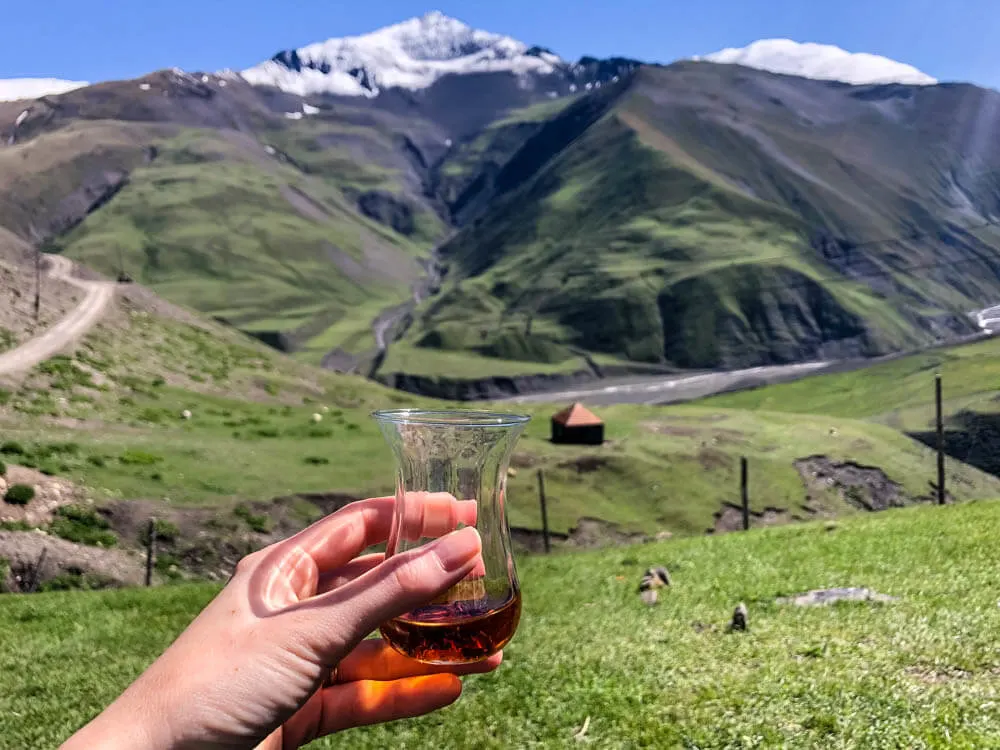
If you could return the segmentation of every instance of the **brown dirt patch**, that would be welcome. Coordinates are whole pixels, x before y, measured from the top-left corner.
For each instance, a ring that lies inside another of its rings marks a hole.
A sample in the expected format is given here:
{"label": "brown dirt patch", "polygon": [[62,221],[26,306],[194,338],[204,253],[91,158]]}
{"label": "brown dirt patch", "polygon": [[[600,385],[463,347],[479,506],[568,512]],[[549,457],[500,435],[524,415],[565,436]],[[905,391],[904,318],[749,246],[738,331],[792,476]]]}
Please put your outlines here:
{"label": "brown dirt patch", "polygon": [[[727,503],[714,515],[715,520],[713,528],[706,530],[710,534],[743,530],[743,518],[742,509],[738,506]],[[751,528],[757,528],[762,526],[781,525],[789,523],[795,519],[787,509],[782,509],[769,507],[761,511],[751,511]]]}
{"label": "brown dirt patch", "polygon": [[879,511],[895,507],[902,507],[912,502],[900,484],[888,478],[884,471],[877,467],[861,465],[853,462],[840,462],[832,460],[825,456],[813,456],[795,461],[794,465],[803,481],[807,494],[807,505],[821,503],[824,497],[834,492],[843,501],[859,509],[870,511]]}
{"label": "brown dirt patch", "polygon": [[33,469],[8,464],[6,476],[0,478],[0,499],[4,495],[9,487],[15,484],[23,484],[31,486],[35,489],[35,497],[26,505],[21,506],[0,502],[0,521],[13,522],[23,522],[33,525],[38,525],[50,523],[57,508],[86,500],[84,491],[65,479],[47,476]]}
{"label": "brown dirt patch", "polygon": [[[740,431],[722,428],[710,428],[693,426],[685,424],[658,422],[645,422],[642,426],[647,430],[656,434],[673,437],[700,438],[704,445],[716,446],[721,445],[742,445],[746,443],[746,435]],[[705,422],[712,422],[706,418]]]}
{"label": "brown dirt patch", "polygon": [[28,256],[22,264],[0,264],[0,352],[6,351],[41,333],[56,323],[70,311],[84,295],[82,291],[65,282],[48,278],[45,270],[42,271],[40,320],[36,325],[34,317],[35,280],[33,258]]}
{"label": "brown dirt patch", "polygon": [[696,458],[702,467],[707,471],[730,468],[734,465],[734,458],[730,455],[714,448],[704,447],[699,452]]}
{"label": "brown dirt patch", "polygon": [[[5,584],[6,590],[20,592],[31,577],[40,582],[48,581],[64,573],[89,576],[100,580],[104,585],[115,586],[139,585],[144,579],[144,560],[138,552],[121,549],[106,549],[75,544],[37,531],[29,532],[0,532],[0,557],[8,561],[9,571]],[[37,577],[34,571],[37,567]]]}
{"label": "brown dirt patch", "polygon": [[645,429],[656,434],[680,437],[694,437],[698,436],[702,433],[701,429],[684,425],[661,423],[663,422],[649,422],[642,425]]}
{"label": "brown dirt patch", "polygon": [[573,470],[580,474],[592,473],[600,470],[608,465],[609,461],[605,456],[584,455],[569,461],[561,462],[557,468]]}
{"label": "brown dirt patch", "polygon": [[968,679],[974,676],[972,672],[957,667],[945,666],[913,665],[903,670],[907,677],[928,685],[938,685],[960,680]]}
{"label": "brown dirt patch", "polygon": [[534,455],[523,453],[514,453],[510,460],[510,467],[517,469],[527,468],[531,468],[538,464],[538,460]]}
{"label": "brown dirt patch", "polygon": [[241,512],[252,516],[262,525],[254,526],[233,507],[176,507],[149,500],[121,501],[104,506],[101,510],[124,545],[140,546],[152,517],[177,529],[169,538],[158,538],[157,553],[175,558],[178,568],[189,574],[212,580],[227,580],[240,559],[251,552],[294,535],[316,520],[336,511],[359,497],[340,493],[316,493],[277,498],[267,502],[245,503]]}
{"label": "brown dirt patch", "polygon": [[[654,541],[662,541],[672,537],[671,532],[665,530],[653,535],[624,530],[616,524],[589,517],[579,518],[576,526],[567,533],[550,532],[550,541],[553,549],[595,549],[616,546],[623,546],[648,543]],[[544,537],[540,530],[515,527],[510,529],[514,544],[522,550],[534,553],[544,552]]]}

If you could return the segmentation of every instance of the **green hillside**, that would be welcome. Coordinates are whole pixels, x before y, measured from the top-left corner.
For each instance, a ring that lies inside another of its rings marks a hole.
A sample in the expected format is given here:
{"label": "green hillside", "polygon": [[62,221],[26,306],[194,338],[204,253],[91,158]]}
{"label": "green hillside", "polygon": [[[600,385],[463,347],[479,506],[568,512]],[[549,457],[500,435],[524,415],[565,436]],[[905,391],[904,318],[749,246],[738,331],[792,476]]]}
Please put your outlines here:
{"label": "green hillside", "polygon": [[[332,184],[304,174],[270,157],[259,144],[234,143],[210,131],[186,131],[155,145],[159,153],[154,163],[132,171],[129,182],[107,206],[57,242],[60,251],[107,275],[115,275],[120,265],[131,276],[171,300],[199,310],[248,332],[287,335],[289,349],[309,348],[309,341],[367,304],[373,312],[362,324],[370,324],[380,307],[403,301],[409,294],[409,286],[421,273],[415,259],[429,247],[427,237],[407,238],[357,213]],[[356,352],[375,346],[369,330],[366,337],[346,337],[339,344]]]}
{"label": "green hillside", "polygon": [[1000,340],[990,339],[975,343],[906,357],[844,373],[814,376],[795,382],[714,397],[701,402],[707,407],[734,408],[758,411],[824,414],[840,417],[870,419],[884,422],[901,429],[923,429],[929,427],[934,416],[934,375],[942,374],[945,413],[956,413],[966,409],[993,411],[1000,372]]}
{"label": "green hillside", "polygon": [[350,107],[316,109],[309,118],[290,119],[249,85],[212,78],[210,84],[165,70],[135,82],[111,82],[30,105],[0,158],[0,253],[22,253],[28,243],[65,254],[112,278],[122,271],[171,300],[220,319],[317,364],[334,349],[350,355],[368,355],[376,346],[370,326],[382,309],[410,298],[412,285],[424,275],[420,263],[445,232],[444,222],[422,189],[420,171],[401,149],[400,138],[421,146],[443,139],[430,123],[417,119],[411,122],[386,113],[357,111]]}
{"label": "green hillside", "polygon": [[[920,145],[941,126],[930,114],[944,104],[988,96],[976,90],[935,89],[915,96],[923,126],[905,134],[871,115],[884,92],[873,90],[865,97],[818,82],[779,78],[728,66],[683,64],[642,69],[628,82],[566,105],[541,122],[520,123],[467,147],[489,154],[480,178],[494,185],[490,205],[441,250],[449,272],[441,296],[424,303],[404,342],[409,351],[426,350],[425,371],[450,374],[449,361],[433,352],[469,353],[480,376],[506,371],[510,361],[521,372],[569,369],[582,351],[624,361],[667,364],[686,368],[737,367],[821,357],[868,356],[924,345],[971,327],[963,312],[995,296],[1000,234],[956,212],[953,195],[937,187],[931,176],[952,167],[950,154],[921,151]],[[462,158],[444,165],[478,187]],[[821,117],[826,126],[814,128],[808,119]],[[790,100],[803,116],[789,117]]]}
{"label": "green hillside", "polygon": [[444,249],[454,280],[437,299],[427,303],[407,340],[420,347],[471,351],[493,357],[549,363],[566,361],[576,348],[633,361],[699,367],[751,363],[770,358],[793,360],[810,341],[817,345],[830,338],[856,342],[869,353],[928,341],[883,300],[876,299],[862,284],[827,284],[825,270],[811,255],[801,222],[782,210],[744,197],[706,178],[688,164],[648,145],[626,115],[613,115],[599,122],[520,190],[504,198],[477,227],[466,231]]}
{"label": "green hillside", "polygon": [[643,67],[563,99],[492,77],[477,89],[460,77],[443,80],[426,97],[312,101],[222,78],[163,71],[136,81],[110,82],[31,103],[22,122],[0,122],[0,135],[11,144],[0,156],[0,251],[7,255],[44,243],[109,274],[122,267],[166,297],[223,319],[311,362],[364,371],[376,355],[372,322],[386,310],[408,300],[438,242],[444,275],[440,295],[429,289],[397,352],[390,350],[380,372],[466,378],[576,371],[597,361],[700,369],[874,355],[938,342],[972,330],[965,314],[1000,294],[1000,231],[991,219],[1000,149],[980,138],[971,162],[951,137],[957,132],[986,132],[999,109],[994,92],[970,86],[850,87],[703,62]]}
{"label": "green hillside", "polygon": [[[390,404],[420,404],[419,400],[354,377],[334,375],[299,364],[222,328],[161,317],[126,303],[125,309],[89,335],[76,355],[42,364],[26,381],[6,388],[0,419],[5,438],[25,445],[31,463],[92,489],[97,499],[150,498],[169,505],[232,507],[243,501],[267,502],[276,497],[313,492],[336,492],[358,497],[392,492],[391,456],[369,413]],[[865,465],[879,467],[899,488],[900,503],[929,498],[934,456],[929,449],[884,426],[830,417],[691,407],[616,406],[600,410],[607,423],[607,442],[601,447],[555,446],[548,442],[550,405],[523,407],[535,417],[514,453],[509,505],[513,525],[539,529],[535,471],[545,469],[553,530],[565,533],[587,516],[637,532],[700,533],[711,528],[725,503],[738,503],[738,461],[743,454],[752,462],[751,499],[756,513],[771,509],[777,520],[855,513],[869,491],[863,482],[808,492],[798,461],[821,455],[844,464],[863,454]],[[955,462],[948,467],[957,499],[1000,496],[1000,480]],[[126,460],[133,449],[153,457],[148,463]],[[179,418],[184,409],[194,414],[190,421]],[[67,455],[58,446],[75,445]]]}
{"label": "green hillside", "polygon": [[[464,696],[456,705],[428,718],[349,732],[317,743],[313,747],[525,747],[632,746],[726,748],[776,747],[985,748],[1000,743],[992,696],[997,668],[996,596],[992,563],[1000,504],[985,502],[960,507],[912,509],[850,520],[832,528],[817,524],[595,552],[519,559],[525,604],[521,625],[497,673],[467,679]],[[0,736],[17,747],[52,748],[102,707],[148,664],[216,593],[215,587],[176,586],[158,589],[100,593],[60,593],[8,599],[0,614],[0,626],[18,636],[0,649]],[[776,604],[774,598],[829,586],[866,586],[899,601],[804,608]],[[666,564],[675,582],[657,607],[642,605],[634,591],[642,571],[651,564]],[[727,633],[724,627],[739,600],[749,607],[749,633]],[[583,740],[573,738],[587,724]]]}

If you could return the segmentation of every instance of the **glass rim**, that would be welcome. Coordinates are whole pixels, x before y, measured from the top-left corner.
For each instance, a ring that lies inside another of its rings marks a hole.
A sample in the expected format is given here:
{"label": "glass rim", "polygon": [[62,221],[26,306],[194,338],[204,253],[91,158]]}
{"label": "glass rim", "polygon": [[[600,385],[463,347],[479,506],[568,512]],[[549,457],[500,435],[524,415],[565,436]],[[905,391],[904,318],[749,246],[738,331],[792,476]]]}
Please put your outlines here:
{"label": "glass rim", "polygon": [[527,415],[481,410],[461,410],[389,409],[373,411],[371,416],[379,422],[397,424],[464,427],[509,427],[526,424],[532,418]]}

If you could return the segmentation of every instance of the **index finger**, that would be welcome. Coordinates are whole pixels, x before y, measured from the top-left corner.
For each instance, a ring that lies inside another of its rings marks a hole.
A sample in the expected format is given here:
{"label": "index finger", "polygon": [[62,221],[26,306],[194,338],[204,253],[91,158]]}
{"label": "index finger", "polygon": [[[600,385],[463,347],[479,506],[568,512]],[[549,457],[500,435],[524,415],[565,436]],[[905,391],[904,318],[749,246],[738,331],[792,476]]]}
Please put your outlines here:
{"label": "index finger", "polygon": [[380,497],[353,502],[340,509],[276,545],[272,554],[278,559],[305,555],[315,563],[317,576],[332,571],[346,564],[368,547],[387,540],[392,526],[395,503],[395,497]]}

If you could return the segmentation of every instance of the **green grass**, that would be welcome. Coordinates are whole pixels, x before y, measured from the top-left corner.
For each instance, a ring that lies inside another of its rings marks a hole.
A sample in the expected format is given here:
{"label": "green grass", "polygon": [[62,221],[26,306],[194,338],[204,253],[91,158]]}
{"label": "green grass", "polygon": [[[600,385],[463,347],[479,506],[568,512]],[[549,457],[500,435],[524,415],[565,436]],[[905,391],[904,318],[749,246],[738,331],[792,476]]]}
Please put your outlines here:
{"label": "green grass", "polygon": [[[0,457],[9,464],[33,466],[81,484],[94,499],[146,498],[181,506],[231,506],[307,492],[343,492],[365,497],[393,491],[392,458],[370,414],[376,408],[435,403],[381,387],[362,378],[330,374],[283,356],[226,328],[209,324],[200,327],[131,309],[106,321],[86,338],[76,356],[49,360],[14,392],[9,403],[0,409]],[[549,418],[557,406],[537,404],[518,408],[534,416],[515,452],[508,502],[513,525],[538,529],[536,469],[545,470],[551,528],[566,533],[585,515],[648,534],[665,528],[677,534],[701,533],[714,525],[714,516],[725,504],[738,502],[738,459],[746,455],[751,463],[751,502],[756,511],[772,508],[805,518],[806,490],[794,461],[816,455],[879,467],[911,498],[928,497],[935,470],[932,451],[886,426],[836,417],[689,406],[670,407],[616,406],[598,410],[607,423],[606,444],[598,447],[551,445]],[[949,485],[959,499],[1000,496],[999,479],[956,462],[948,463]],[[837,515],[857,512],[835,491],[813,500],[819,511]]]}
{"label": "green grass", "polygon": [[357,355],[375,351],[376,345],[373,328],[373,323],[385,307],[382,300],[374,299],[360,304],[352,311],[351,315],[343,317],[317,335],[305,341],[295,356],[302,361],[318,366],[325,355],[337,348],[351,354]]}
{"label": "green grass", "polygon": [[871,418],[889,421],[900,428],[925,429],[933,418],[934,376],[941,373],[946,411],[953,412],[972,407],[990,409],[1000,375],[1000,339],[991,339],[977,343],[932,351],[862,368],[851,372],[814,376],[799,381],[714,397],[702,402],[707,405],[729,408],[822,414],[854,418]]}
{"label": "green grass", "polygon": [[554,362],[524,361],[520,360],[486,356],[467,351],[454,351],[414,346],[409,340],[405,339],[390,346],[388,355],[380,368],[381,373],[402,373],[432,377],[439,376],[458,379],[469,379],[540,374],[570,373],[588,370],[584,358],[573,356]]}
{"label": "green grass", "polygon": [[[354,731],[316,743],[315,747],[580,747],[573,737],[589,716],[588,743],[596,747],[807,748],[821,747],[911,748],[984,748],[1000,744],[994,682],[998,671],[993,529],[1000,520],[1000,504],[986,502],[957,507],[912,509],[845,521],[832,529],[818,524],[604,551],[519,559],[525,606],[521,625],[497,673],[467,679],[464,696],[456,705],[428,718]],[[0,629],[18,635],[0,647],[0,735],[10,747],[53,747],[116,696],[171,640],[214,595],[215,587],[184,585],[149,591],[79,592],[11,597],[0,611]],[[798,609],[774,604],[775,597],[827,586],[865,586],[899,598],[899,602]],[[640,574],[649,564],[667,564],[675,582],[657,607],[645,608],[634,592]],[[751,616],[749,633],[725,633],[730,612],[738,601],[747,602]]]}
{"label": "green grass", "polygon": [[469,186],[485,165],[503,166],[540,127],[548,119],[557,115],[579,97],[568,96],[511,111],[500,119],[492,123],[482,132],[455,147],[447,156],[440,168],[439,192],[447,201],[454,201]]}
{"label": "green grass", "polygon": [[[145,498],[179,506],[231,506],[309,492],[341,492],[361,497],[391,493],[394,484],[391,454],[369,413],[378,408],[436,403],[382,387],[362,378],[325,372],[277,353],[222,326],[165,319],[136,308],[126,298],[125,311],[112,316],[86,337],[75,356],[50,359],[15,389],[0,411],[0,459],[73,480],[96,500]],[[816,455],[878,467],[912,499],[930,496],[935,467],[932,451],[885,425],[837,417],[701,406],[651,407],[625,405],[598,409],[607,426],[604,446],[557,446],[549,443],[549,418],[558,406],[535,404],[518,408],[534,417],[515,451],[508,502],[513,525],[538,529],[536,470],[545,470],[551,528],[566,533],[587,516],[649,534],[666,528],[676,534],[697,534],[711,528],[724,504],[738,502],[739,457],[746,456],[751,464],[750,494],[753,510],[777,509],[789,517],[807,518],[805,487],[795,461]],[[948,465],[949,488],[959,500],[1000,496],[1000,479],[951,460]],[[812,500],[812,508],[832,516],[859,512],[833,489]]]}
{"label": "green grass", "polygon": [[[754,509],[779,508],[801,516],[806,493],[793,461],[814,454],[879,466],[912,497],[927,496],[934,469],[932,451],[886,427],[840,419],[682,407],[665,410],[624,406],[600,410],[607,423],[607,444],[595,448],[551,445],[548,440],[550,406],[533,405],[525,409],[535,417],[514,453],[515,476],[509,479],[509,513],[514,525],[539,529],[535,469],[545,469],[552,529],[565,532],[587,515],[637,531],[671,530],[675,533],[700,533],[714,524],[713,514],[725,503],[738,502],[738,457],[748,455],[752,464],[751,495]],[[128,404],[86,405],[93,419],[100,416],[102,428],[96,431],[43,426],[14,412],[0,419],[5,434],[21,442],[28,456],[9,460],[53,466],[55,472],[89,488],[97,498],[154,498],[181,505],[228,505],[303,492],[341,491],[363,496],[392,492],[392,464],[389,451],[368,412],[393,403],[419,403],[401,395],[369,387],[352,395],[334,388],[313,403],[298,406],[241,401],[164,387],[151,394],[135,393]],[[949,463],[949,481],[959,498],[1000,496],[1000,480],[958,463]],[[854,511],[833,492],[817,502],[827,513],[844,514]],[[71,440],[79,447],[74,454],[60,453],[57,447]],[[330,408],[319,425],[312,424],[311,417],[322,406]],[[183,408],[194,412],[190,421],[179,418]],[[303,457],[326,458],[329,463],[303,461]]]}

